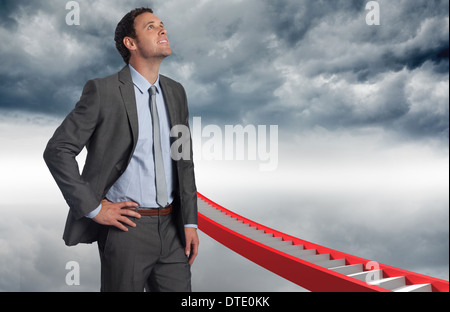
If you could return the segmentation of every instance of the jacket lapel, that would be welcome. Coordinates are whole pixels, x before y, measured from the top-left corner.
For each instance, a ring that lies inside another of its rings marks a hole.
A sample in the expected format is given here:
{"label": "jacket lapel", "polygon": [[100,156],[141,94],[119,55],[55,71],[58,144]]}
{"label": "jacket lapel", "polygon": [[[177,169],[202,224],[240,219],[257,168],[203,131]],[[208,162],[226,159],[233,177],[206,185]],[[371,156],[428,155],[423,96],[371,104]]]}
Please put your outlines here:
{"label": "jacket lapel", "polygon": [[177,117],[178,116],[177,111],[178,109],[177,102],[174,96],[174,91],[172,87],[170,86],[168,81],[165,76],[161,75],[160,76],[160,84],[167,109],[169,115],[170,123],[171,128],[180,123],[180,122]]}
{"label": "jacket lapel", "polygon": [[125,66],[119,73],[119,80],[120,82],[119,87],[122,98],[127,112],[128,118],[132,133],[133,137],[133,147],[135,147],[137,143],[138,135],[138,120],[136,102],[134,91],[134,88],[131,76],[129,67]]}
{"label": "jacket lapel", "polygon": [[[133,137],[133,147],[136,147],[138,136],[138,120],[136,103],[133,84],[129,67],[125,66],[119,73],[118,77],[119,81],[119,89],[126,109],[129,122]],[[183,120],[179,120],[179,107],[177,104],[177,100],[174,93],[176,91],[170,85],[170,81],[164,76],[160,74],[160,84],[170,120],[169,120],[171,129],[175,125],[181,124]]]}

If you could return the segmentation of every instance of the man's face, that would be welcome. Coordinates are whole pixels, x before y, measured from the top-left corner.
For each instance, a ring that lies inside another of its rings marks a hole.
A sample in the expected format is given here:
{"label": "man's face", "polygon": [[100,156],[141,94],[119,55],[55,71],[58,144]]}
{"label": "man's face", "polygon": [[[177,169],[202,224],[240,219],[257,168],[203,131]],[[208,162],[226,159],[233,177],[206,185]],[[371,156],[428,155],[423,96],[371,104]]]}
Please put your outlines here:
{"label": "man's face", "polygon": [[161,20],[155,15],[148,12],[146,12],[136,17],[134,24],[136,35],[136,41],[135,39],[138,54],[145,59],[155,58],[164,58],[171,55],[172,52],[170,46],[167,36],[167,32]]}

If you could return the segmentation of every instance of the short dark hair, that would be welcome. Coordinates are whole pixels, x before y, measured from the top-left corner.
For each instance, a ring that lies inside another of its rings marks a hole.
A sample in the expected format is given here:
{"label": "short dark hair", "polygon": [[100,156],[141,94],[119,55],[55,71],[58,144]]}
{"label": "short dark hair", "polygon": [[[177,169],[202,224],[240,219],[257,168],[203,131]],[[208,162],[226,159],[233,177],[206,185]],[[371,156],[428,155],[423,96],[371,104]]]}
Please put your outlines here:
{"label": "short dark hair", "polygon": [[129,65],[129,61],[131,54],[127,47],[124,45],[123,40],[126,37],[136,38],[136,34],[134,24],[136,17],[146,12],[153,13],[152,9],[143,7],[141,8],[137,8],[131,11],[124,16],[118,24],[115,31],[115,36],[114,38],[117,50],[121,55],[125,63]]}

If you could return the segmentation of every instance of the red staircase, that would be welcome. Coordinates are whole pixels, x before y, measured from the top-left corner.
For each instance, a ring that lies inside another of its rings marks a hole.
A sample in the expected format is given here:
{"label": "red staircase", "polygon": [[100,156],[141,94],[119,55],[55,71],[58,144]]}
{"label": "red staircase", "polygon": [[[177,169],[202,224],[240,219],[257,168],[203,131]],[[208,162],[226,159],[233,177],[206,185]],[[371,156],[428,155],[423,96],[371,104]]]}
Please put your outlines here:
{"label": "red staircase", "polygon": [[382,264],[324,247],[277,231],[247,219],[213,202],[198,192],[199,220],[199,229],[217,241],[234,251],[257,264],[294,283],[311,291],[320,292],[413,292],[417,291],[426,292],[449,292],[449,282],[439,279],[411,272]]}

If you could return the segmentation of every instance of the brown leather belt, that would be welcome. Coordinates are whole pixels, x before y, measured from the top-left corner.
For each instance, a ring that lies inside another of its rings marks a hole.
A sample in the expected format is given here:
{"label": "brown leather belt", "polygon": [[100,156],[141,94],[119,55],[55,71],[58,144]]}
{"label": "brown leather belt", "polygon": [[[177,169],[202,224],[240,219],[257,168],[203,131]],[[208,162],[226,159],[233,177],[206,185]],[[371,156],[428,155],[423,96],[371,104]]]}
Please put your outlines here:
{"label": "brown leather belt", "polygon": [[126,208],[133,210],[137,212],[142,216],[164,216],[169,215],[172,211],[173,207],[172,204],[171,204],[164,208],[144,208],[146,209]]}

